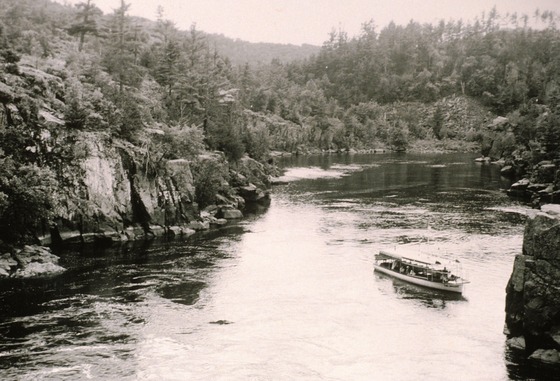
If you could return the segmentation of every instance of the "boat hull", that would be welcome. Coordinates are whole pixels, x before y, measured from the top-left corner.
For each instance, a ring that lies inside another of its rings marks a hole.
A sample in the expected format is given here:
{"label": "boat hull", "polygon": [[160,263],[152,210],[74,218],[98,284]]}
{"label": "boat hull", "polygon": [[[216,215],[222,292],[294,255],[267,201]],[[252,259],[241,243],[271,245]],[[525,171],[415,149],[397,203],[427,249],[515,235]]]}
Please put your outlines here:
{"label": "boat hull", "polygon": [[423,279],[415,277],[400,273],[394,271],[380,266],[374,263],[374,270],[385,274],[390,276],[407,282],[413,284],[433,289],[449,292],[457,293],[461,294],[463,290],[463,283],[455,283],[449,282],[445,284],[443,283],[433,282]]}

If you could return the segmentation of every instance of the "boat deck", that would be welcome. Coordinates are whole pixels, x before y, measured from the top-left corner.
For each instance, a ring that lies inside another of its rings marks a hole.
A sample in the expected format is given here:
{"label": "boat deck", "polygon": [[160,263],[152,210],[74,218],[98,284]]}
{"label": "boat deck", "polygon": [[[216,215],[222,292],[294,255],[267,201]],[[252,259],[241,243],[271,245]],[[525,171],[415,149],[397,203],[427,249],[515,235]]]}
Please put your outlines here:
{"label": "boat deck", "polygon": [[376,257],[374,266],[374,270],[381,272],[393,277],[418,285],[434,289],[462,293],[463,285],[469,282],[454,274],[438,261],[423,258],[419,260],[417,256],[403,255],[399,255],[391,252],[381,251]]}

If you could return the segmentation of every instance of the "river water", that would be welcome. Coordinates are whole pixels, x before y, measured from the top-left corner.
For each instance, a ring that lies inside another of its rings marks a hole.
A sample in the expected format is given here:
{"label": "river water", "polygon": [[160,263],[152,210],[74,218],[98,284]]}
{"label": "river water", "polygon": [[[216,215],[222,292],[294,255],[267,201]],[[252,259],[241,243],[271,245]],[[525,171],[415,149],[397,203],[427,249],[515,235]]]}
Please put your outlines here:
{"label": "river water", "polygon": [[[48,279],[0,281],[0,379],[5,380],[361,380],[514,380],[547,378],[505,347],[504,324],[505,289],[516,254],[521,252],[523,225],[530,210],[508,199],[503,190],[509,185],[495,165],[476,163],[472,155],[443,155],[381,154],[373,155],[331,156],[285,159],[285,184],[274,186],[271,206],[248,215],[244,220],[186,241],[160,242],[111,250],[61,251],[60,256],[67,273]],[[445,258],[459,258],[470,281],[461,298],[415,287],[373,272],[373,256],[380,248],[402,245],[419,246]]]}

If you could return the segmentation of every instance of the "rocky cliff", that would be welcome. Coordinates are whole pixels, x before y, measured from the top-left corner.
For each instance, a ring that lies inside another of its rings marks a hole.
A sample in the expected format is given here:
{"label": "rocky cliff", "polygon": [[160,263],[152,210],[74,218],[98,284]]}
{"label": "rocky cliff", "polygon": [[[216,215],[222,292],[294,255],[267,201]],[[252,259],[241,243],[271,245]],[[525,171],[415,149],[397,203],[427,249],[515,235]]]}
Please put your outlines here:
{"label": "rocky cliff", "polygon": [[76,145],[81,147],[82,153],[74,163],[67,163],[68,169],[65,175],[67,185],[58,196],[56,223],[44,238],[44,242],[68,242],[77,241],[82,242],[117,241],[141,239],[148,236],[163,234],[163,228],[175,225],[185,225],[194,220],[197,213],[194,201],[194,185],[189,162],[185,160],[172,160],[157,171],[148,171],[142,168],[140,155],[137,148],[128,143],[111,141],[103,134],[87,133],[80,136],[80,140]]}
{"label": "rocky cliff", "polygon": [[529,358],[549,363],[560,364],[560,205],[544,205],[539,213],[529,219],[525,228],[522,254],[518,255],[515,259],[513,271],[506,290],[506,331],[509,345],[526,351]]}
{"label": "rocky cliff", "polygon": [[[115,242],[144,239],[165,235],[189,235],[198,230],[207,229],[213,224],[218,225],[228,222],[220,217],[239,218],[246,202],[260,202],[268,200],[267,180],[268,176],[263,165],[247,157],[243,158],[234,171],[221,154],[207,153],[197,158],[197,162],[212,161],[226,174],[220,181],[224,184],[216,198],[216,203],[201,213],[196,202],[196,190],[190,161],[183,159],[171,160],[160,163],[157,168],[149,168],[145,163],[142,153],[137,147],[122,141],[116,142],[101,134],[91,133],[82,135],[76,145],[81,147],[82,153],[79,159],[68,165],[65,176],[67,185],[58,196],[55,225],[39,239],[44,244],[69,242],[109,244]],[[225,177],[235,177],[235,184],[230,184],[231,180]],[[234,209],[239,213],[223,213]],[[250,173],[250,177],[243,174]]]}
{"label": "rocky cliff", "polygon": [[[119,132],[129,121],[113,126],[98,113],[89,113],[90,123],[84,123],[85,114],[72,108],[72,88],[77,82],[68,80],[71,73],[68,68],[52,67],[42,70],[20,62],[0,74],[0,218],[0,275],[37,274],[35,263],[53,263],[51,255],[40,247],[56,244],[74,244],[93,243],[107,245],[125,241],[151,239],[158,236],[189,236],[196,231],[227,223],[228,219],[242,218],[245,204],[269,202],[269,172],[271,168],[246,156],[230,165],[222,152],[205,152],[201,137],[192,131],[181,135],[185,142],[177,139],[179,132],[168,126],[166,130],[159,129],[163,124],[145,122],[129,135]],[[18,256],[15,250],[23,244],[35,244]],[[114,104],[105,99],[102,110],[115,110]],[[179,148],[195,139],[199,144],[192,143],[191,150]],[[7,67],[0,56],[0,70]],[[204,198],[202,208],[196,203]]]}
{"label": "rocky cliff", "polygon": [[[64,186],[57,191],[54,224],[36,234],[40,245],[88,243],[107,245],[129,241],[152,239],[161,236],[171,237],[178,236],[188,237],[198,231],[225,224],[227,220],[242,218],[244,206],[255,203],[268,205],[269,189],[268,172],[264,165],[245,156],[232,169],[222,154],[208,152],[195,159],[198,164],[210,162],[222,176],[216,180],[222,184],[215,196],[215,203],[199,211],[196,201],[196,190],[190,160],[181,159],[164,161],[155,169],[147,169],[143,164],[142,152],[136,147],[123,141],[115,141],[100,133],[83,133],[75,144],[82,151],[72,163],[64,163]],[[48,247],[33,245],[10,252],[0,253],[0,277],[28,277],[49,275],[64,271],[58,264],[58,258],[50,252]]]}

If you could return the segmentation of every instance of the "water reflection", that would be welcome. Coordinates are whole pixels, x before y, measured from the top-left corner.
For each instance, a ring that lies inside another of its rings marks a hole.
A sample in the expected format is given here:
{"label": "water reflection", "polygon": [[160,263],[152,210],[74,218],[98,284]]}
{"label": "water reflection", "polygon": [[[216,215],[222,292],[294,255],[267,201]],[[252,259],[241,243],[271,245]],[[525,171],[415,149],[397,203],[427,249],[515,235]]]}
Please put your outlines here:
{"label": "water reflection", "polygon": [[[298,167],[299,180],[274,188],[270,209],[259,210],[245,219],[187,242],[174,241],[123,247],[118,250],[62,253],[61,263],[71,270],[52,279],[0,282],[0,379],[187,379],[191,380],[302,379],[318,380],[429,379],[495,380],[531,378],[530,367],[512,357],[504,362],[503,308],[505,288],[516,252],[520,251],[523,215],[502,193],[499,174],[495,167],[477,165],[466,155],[384,155],[296,158],[290,165]],[[471,281],[463,296],[425,289],[372,272],[373,256],[379,248],[408,243],[425,244],[429,242],[439,249],[461,259]]]}
{"label": "water reflection", "polygon": [[[3,279],[0,283],[0,379],[74,379],[89,378],[90,369],[83,364],[95,364],[96,379],[126,379],[131,376],[131,367],[122,364],[134,359],[140,332],[151,319],[144,307],[151,303],[155,295],[174,304],[189,306],[205,303],[200,301],[218,264],[232,254],[223,250],[215,250],[226,241],[236,241],[244,231],[243,227],[230,225],[220,233],[210,232],[203,237],[188,241],[153,242],[140,245],[123,245],[113,249],[88,247],[83,251],[66,250],[57,252],[61,257],[61,264],[70,270],[51,278],[27,279]],[[21,378],[22,371],[27,375]]]}
{"label": "water reflection", "polygon": [[[377,282],[390,283],[392,286],[392,290],[399,299],[415,301],[419,304],[429,308],[444,309],[447,307],[447,303],[451,301],[456,302],[467,302],[467,298],[460,294],[431,289],[411,284],[384,274],[375,272],[375,279]],[[379,286],[380,291],[386,290],[386,285]]]}

